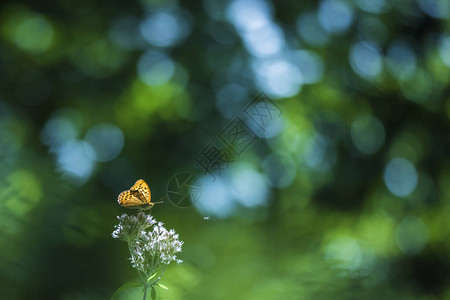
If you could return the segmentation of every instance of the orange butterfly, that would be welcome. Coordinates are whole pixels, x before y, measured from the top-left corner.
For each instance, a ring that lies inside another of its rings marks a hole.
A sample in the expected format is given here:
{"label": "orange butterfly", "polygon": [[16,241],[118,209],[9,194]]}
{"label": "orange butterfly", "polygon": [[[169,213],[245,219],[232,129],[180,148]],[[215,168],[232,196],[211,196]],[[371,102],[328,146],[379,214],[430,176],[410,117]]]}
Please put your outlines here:
{"label": "orange butterfly", "polygon": [[153,207],[155,203],[162,203],[160,202],[151,203],[151,194],[150,189],[147,183],[144,180],[140,179],[128,190],[124,191],[119,195],[118,199],[118,203],[122,206],[133,209],[138,209],[145,210],[149,209]]}

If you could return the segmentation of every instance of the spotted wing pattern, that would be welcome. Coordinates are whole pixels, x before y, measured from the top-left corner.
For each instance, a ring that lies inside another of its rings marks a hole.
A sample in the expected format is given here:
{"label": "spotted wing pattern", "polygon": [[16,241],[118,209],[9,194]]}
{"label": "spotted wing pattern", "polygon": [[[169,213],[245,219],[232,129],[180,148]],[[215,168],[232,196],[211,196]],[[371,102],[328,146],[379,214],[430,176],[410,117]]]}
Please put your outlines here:
{"label": "spotted wing pattern", "polygon": [[139,179],[130,189],[121,193],[118,198],[119,205],[129,208],[140,209],[149,209],[154,205],[151,201],[151,194],[150,189],[145,180]]}
{"label": "spotted wing pattern", "polygon": [[137,191],[139,195],[139,198],[145,203],[151,203],[151,194],[150,189],[148,185],[144,180],[140,179],[131,187],[130,191]]}

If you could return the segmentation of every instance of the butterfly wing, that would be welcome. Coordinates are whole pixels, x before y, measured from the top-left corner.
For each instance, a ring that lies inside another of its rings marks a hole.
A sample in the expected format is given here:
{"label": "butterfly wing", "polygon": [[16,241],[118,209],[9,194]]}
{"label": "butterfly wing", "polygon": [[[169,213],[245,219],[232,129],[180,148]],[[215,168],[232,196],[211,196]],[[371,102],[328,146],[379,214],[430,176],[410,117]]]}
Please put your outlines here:
{"label": "butterfly wing", "polygon": [[138,208],[142,205],[144,204],[141,199],[140,199],[134,195],[133,194],[132,192],[128,190],[121,193],[120,194],[118,198],[118,203],[122,206],[130,208]]}
{"label": "butterfly wing", "polygon": [[143,202],[143,203],[147,204],[151,203],[151,194],[150,189],[148,185],[144,180],[140,179],[130,188],[130,190],[133,194],[134,191],[137,191],[135,192],[138,196],[137,197],[141,199]]}
{"label": "butterfly wing", "polygon": [[133,185],[131,189],[123,192],[118,196],[118,201],[120,205],[128,208],[141,209],[147,209],[153,207],[153,203],[150,202],[151,196],[150,190],[147,184],[144,180],[140,179]]}

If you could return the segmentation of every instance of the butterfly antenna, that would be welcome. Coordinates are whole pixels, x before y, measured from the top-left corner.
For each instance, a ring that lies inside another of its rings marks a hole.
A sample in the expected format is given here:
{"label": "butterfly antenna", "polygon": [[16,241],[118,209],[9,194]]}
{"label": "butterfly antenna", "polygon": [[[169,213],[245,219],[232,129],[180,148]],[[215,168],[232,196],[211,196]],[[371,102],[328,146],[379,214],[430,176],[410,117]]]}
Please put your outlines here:
{"label": "butterfly antenna", "polygon": [[154,204],[162,203],[165,201],[160,201],[166,199],[164,197],[162,198],[157,202],[154,202]]}

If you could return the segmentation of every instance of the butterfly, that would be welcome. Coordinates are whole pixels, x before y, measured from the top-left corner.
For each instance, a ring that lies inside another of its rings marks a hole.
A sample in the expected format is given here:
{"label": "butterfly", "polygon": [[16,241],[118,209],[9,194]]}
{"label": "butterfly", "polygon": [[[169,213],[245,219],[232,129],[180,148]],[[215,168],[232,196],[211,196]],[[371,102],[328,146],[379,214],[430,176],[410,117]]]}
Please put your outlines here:
{"label": "butterfly", "polygon": [[147,183],[144,180],[140,179],[128,190],[124,191],[120,193],[118,199],[118,203],[122,206],[127,208],[136,209],[146,210],[152,208],[155,203],[162,203],[160,202],[151,203],[151,194],[150,189]]}

